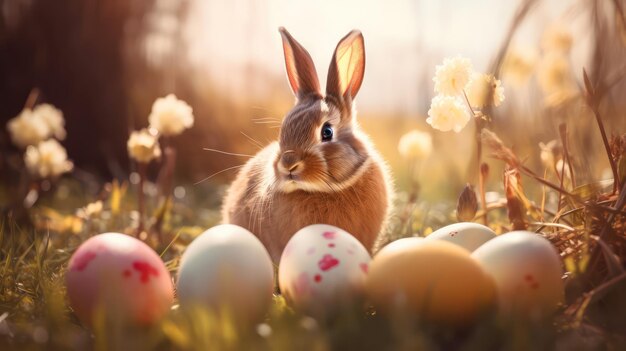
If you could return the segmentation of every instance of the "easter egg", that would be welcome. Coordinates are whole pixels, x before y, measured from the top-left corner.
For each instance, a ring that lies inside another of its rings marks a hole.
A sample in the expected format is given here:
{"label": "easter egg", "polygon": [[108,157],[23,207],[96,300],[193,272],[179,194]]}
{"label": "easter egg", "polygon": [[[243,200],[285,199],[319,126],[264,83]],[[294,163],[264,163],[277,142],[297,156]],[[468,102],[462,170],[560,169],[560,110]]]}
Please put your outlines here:
{"label": "easter egg", "polygon": [[389,315],[406,314],[414,315],[424,321],[453,326],[460,326],[469,324],[491,308],[495,301],[495,287],[493,282],[476,261],[471,258],[468,251],[454,244],[441,240],[425,241],[406,240],[391,247],[384,247],[372,260],[367,280],[367,295],[378,310]]}
{"label": "easter egg", "polygon": [[363,296],[363,291],[369,263],[371,259],[367,250],[357,239],[347,232],[334,226],[322,224],[314,224],[301,229],[288,242],[281,256],[279,267],[279,284],[281,292],[289,304],[297,310],[315,317],[323,318],[334,313],[339,309],[358,302]]}
{"label": "easter egg", "polygon": [[523,231],[516,231],[501,235],[489,241],[474,251],[472,255],[492,277],[497,287],[500,310],[505,313],[540,315],[548,314],[554,311],[564,297],[564,288],[562,278],[561,260],[555,247],[546,239],[535,233]]}
{"label": "easter egg", "polygon": [[385,253],[387,251],[399,249],[401,250],[409,245],[416,245],[424,242],[424,238],[422,237],[404,237],[406,238],[401,238],[393,241],[384,246],[378,253],[379,255],[384,249]]}
{"label": "easter egg", "polygon": [[488,227],[477,223],[467,222],[461,222],[445,226],[435,231],[426,237],[426,240],[442,240],[450,242],[466,249],[471,252],[473,251],[486,242],[496,237],[496,233]]}
{"label": "easter egg", "polygon": [[141,241],[127,235],[116,233],[104,233],[93,237],[81,244],[70,259],[66,276],[67,293],[71,307],[82,322],[89,326],[93,325],[96,318],[105,317],[141,325],[151,324],[161,318],[169,311],[173,298],[173,287],[170,275],[161,259],[151,248]]}
{"label": "easter egg", "polygon": [[269,308],[272,299],[274,284],[273,276],[274,272],[271,259],[266,249],[256,236],[242,227],[230,224],[223,224],[208,229],[192,241],[181,257],[177,283],[177,291],[181,308],[203,307],[217,315],[228,315],[236,324],[245,325],[261,320]]}

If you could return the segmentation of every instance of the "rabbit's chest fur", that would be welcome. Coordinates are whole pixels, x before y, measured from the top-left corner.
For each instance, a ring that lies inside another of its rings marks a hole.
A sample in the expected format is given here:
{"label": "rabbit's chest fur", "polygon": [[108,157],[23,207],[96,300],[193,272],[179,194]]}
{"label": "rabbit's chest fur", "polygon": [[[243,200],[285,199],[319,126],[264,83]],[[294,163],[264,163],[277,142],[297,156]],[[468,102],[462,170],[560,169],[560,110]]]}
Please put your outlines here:
{"label": "rabbit's chest fur", "polygon": [[367,249],[371,250],[386,221],[389,204],[389,194],[384,166],[375,159],[370,160],[359,178],[349,187],[337,192],[329,193],[298,190],[288,193],[273,191],[268,192],[266,188],[268,172],[271,155],[276,152],[277,144],[271,144],[249,161],[240,172],[227,193],[222,212],[224,222],[239,225],[251,231],[262,241],[275,262],[279,261],[282,251],[289,240],[299,229],[311,224],[321,223],[334,225],[348,231],[360,240]]}

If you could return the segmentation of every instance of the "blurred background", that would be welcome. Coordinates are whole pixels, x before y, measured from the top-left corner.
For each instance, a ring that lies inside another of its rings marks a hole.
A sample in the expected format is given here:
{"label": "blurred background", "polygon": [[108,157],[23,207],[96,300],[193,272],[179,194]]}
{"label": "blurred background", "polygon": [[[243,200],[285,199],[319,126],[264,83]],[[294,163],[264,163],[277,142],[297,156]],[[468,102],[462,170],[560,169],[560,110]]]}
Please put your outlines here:
{"label": "blurred background", "polygon": [[[0,126],[21,112],[32,89],[39,89],[37,101],[51,103],[63,111],[66,120],[67,138],[63,143],[77,170],[101,180],[127,179],[131,166],[125,149],[129,131],[145,127],[153,100],[172,92],[194,107],[195,126],[173,141],[178,150],[176,178],[189,185],[221,170],[242,163],[245,159],[204,151],[204,147],[252,155],[259,149],[250,138],[264,145],[277,137],[278,129],[254,121],[269,117],[280,120],[295,102],[285,78],[278,26],[285,26],[311,53],[323,83],[335,43],[354,27],[362,31],[366,41],[367,65],[364,83],[357,99],[360,122],[393,168],[400,189],[409,182],[404,159],[397,156],[398,137],[415,127],[433,134],[434,151],[423,163],[418,176],[425,200],[454,200],[467,181],[476,182],[473,168],[474,127],[471,123],[460,133],[435,131],[425,121],[433,91],[434,68],[446,57],[459,55],[470,58],[476,70],[496,73],[503,83],[506,98],[503,105],[492,111],[493,129],[534,169],[543,174],[539,144],[558,138],[558,124],[567,121],[579,176],[594,180],[612,177],[595,122],[580,100],[548,100],[541,88],[540,63],[545,53],[545,32],[556,26],[569,35],[572,41],[563,73],[577,93],[582,85],[582,67],[586,67],[594,81],[609,86],[603,109],[608,132],[624,133],[626,84],[620,79],[625,67],[622,0],[595,1],[401,0],[390,2],[356,0],[301,2],[282,0],[185,0],[0,0]],[[6,175],[9,156],[14,150],[5,127],[0,132],[0,170]],[[500,62],[512,52],[528,73],[520,79],[513,65],[509,77]],[[501,191],[501,164],[493,162],[489,190]],[[221,173],[210,181],[225,184],[234,178],[235,171]]]}

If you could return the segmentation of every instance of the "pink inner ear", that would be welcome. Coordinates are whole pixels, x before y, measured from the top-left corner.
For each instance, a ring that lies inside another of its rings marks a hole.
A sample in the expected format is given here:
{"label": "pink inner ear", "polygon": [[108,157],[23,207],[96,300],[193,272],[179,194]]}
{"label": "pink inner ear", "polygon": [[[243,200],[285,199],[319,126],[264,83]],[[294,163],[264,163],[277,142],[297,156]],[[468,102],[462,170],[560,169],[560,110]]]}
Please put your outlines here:
{"label": "pink inner ear", "polygon": [[320,88],[314,64],[308,52],[289,34],[287,30],[281,27],[279,30],[282,37],[285,62],[289,83],[294,94],[299,98],[305,95],[312,93],[320,95]]}
{"label": "pink inner ear", "polygon": [[353,51],[351,46],[339,48],[338,53],[337,62],[340,79],[339,78],[340,92],[345,93],[348,88],[351,81],[350,71],[353,70],[354,64],[353,55]]}
{"label": "pink inner ear", "polygon": [[289,43],[285,40],[283,40],[283,47],[285,58],[285,62],[288,79],[293,93],[294,93],[296,96],[299,90],[299,85],[297,77],[297,72],[294,60],[294,56],[293,51]]}
{"label": "pink inner ear", "polygon": [[335,57],[339,79],[339,90],[343,96],[349,91],[351,96],[354,97],[360,88],[363,77],[365,60],[364,53],[364,47],[362,37],[359,32],[352,32],[337,46]]}

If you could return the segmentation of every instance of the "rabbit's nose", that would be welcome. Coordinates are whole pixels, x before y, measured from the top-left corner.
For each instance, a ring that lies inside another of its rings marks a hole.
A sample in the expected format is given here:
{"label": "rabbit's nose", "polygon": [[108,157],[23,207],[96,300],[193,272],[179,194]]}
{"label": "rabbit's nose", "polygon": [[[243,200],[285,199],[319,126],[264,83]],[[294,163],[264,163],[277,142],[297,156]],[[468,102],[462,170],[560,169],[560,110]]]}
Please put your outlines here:
{"label": "rabbit's nose", "polygon": [[295,152],[291,151],[286,151],[288,152],[283,153],[281,157],[281,163],[284,169],[289,173],[293,173],[297,172],[300,167],[301,169],[301,163],[298,156],[297,156]]}

